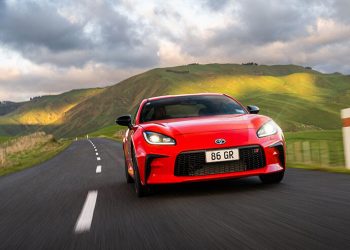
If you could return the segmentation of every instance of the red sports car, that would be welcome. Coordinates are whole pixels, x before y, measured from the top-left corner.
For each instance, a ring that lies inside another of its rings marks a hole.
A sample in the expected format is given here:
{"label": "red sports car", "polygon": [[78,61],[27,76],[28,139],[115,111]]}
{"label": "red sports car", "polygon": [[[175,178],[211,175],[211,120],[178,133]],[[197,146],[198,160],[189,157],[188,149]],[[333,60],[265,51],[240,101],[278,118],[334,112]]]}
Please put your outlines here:
{"label": "red sports car", "polygon": [[129,115],[118,117],[116,123],[128,127],[123,142],[123,147],[125,158],[125,169],[126,179],[128,183],[134,182],[137,195],[141,196],[146,195],[153,184],[162,184],[201,181],[253,176],[259,176],[263,183],[279,183],[283,178],[286,164],[285,157],[285,140],[281,129],[271,118],[258,114],[259,108],[255,106],[244,107],[236,100],[224,94],[193,94],[189,95],[166,96],[156,97],[143,100],[133,118]]}

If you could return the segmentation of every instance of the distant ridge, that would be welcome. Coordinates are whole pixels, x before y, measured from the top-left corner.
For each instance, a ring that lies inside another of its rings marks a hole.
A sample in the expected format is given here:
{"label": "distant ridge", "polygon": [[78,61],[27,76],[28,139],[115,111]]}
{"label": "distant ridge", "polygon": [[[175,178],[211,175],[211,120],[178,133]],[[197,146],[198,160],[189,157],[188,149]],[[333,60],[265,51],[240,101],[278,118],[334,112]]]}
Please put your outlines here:
{"label": "distant ridge", "polygon": [[23,105],[23,103],[19,103],[8,101],[0,101],[0,116],[10,113],[14,111],[22,105]]}

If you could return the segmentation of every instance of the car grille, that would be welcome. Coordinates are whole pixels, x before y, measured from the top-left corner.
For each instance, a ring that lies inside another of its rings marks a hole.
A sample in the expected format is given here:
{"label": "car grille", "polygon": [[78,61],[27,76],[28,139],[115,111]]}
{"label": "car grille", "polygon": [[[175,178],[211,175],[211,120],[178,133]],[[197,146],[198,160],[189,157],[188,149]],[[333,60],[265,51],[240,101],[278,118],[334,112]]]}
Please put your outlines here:
{"label": "car grille", "polygon": [[250,146],[248,147],[239,147],[239,153],[240,159],[235,161],[229,161],[210,163],[206,163],[205,158],[205,151],[200,151],[184,152],[179,154],[176,159],[174,172],[175,176],[200,176],[214,174],[218,174],[234,172],[238,172],[256,169],[261,168],[265,166],[265,158],[263,149],[259,146]]}

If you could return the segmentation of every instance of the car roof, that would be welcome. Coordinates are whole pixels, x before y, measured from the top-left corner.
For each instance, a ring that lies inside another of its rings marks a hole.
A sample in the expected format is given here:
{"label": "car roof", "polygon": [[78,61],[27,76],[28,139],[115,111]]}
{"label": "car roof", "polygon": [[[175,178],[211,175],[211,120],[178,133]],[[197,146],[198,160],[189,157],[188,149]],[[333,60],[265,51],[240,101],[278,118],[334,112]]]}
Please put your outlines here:
{"label": "car roof", "polygon": [[224,95],[220,93],[198,93],[194,94],[186,94],[176,95],[172,95],[158,96],[145,99],[148,101],[151,101],[163,99],[175,97],[179,97],[192,96],[199,96],[216,95]]}

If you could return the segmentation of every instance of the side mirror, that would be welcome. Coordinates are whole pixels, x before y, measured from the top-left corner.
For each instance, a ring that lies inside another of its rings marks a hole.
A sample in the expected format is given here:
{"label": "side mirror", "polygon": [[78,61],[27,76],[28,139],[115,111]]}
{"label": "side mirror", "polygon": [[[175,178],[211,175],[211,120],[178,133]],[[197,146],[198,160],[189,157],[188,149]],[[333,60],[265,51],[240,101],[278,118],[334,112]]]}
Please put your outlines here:
{"label": "side mirror", "polygon": [[250,114],[258,114],[260,110],[259,107],[252,105],[248,105],[247,108]]}
{"label": "side mirror", "polygon": [[130,128],[132,127],[131,120],[131,116],[129,115],[123,115],[125,116],[121,116],[116,119],[116,124],[123,126],[126,126]]}

